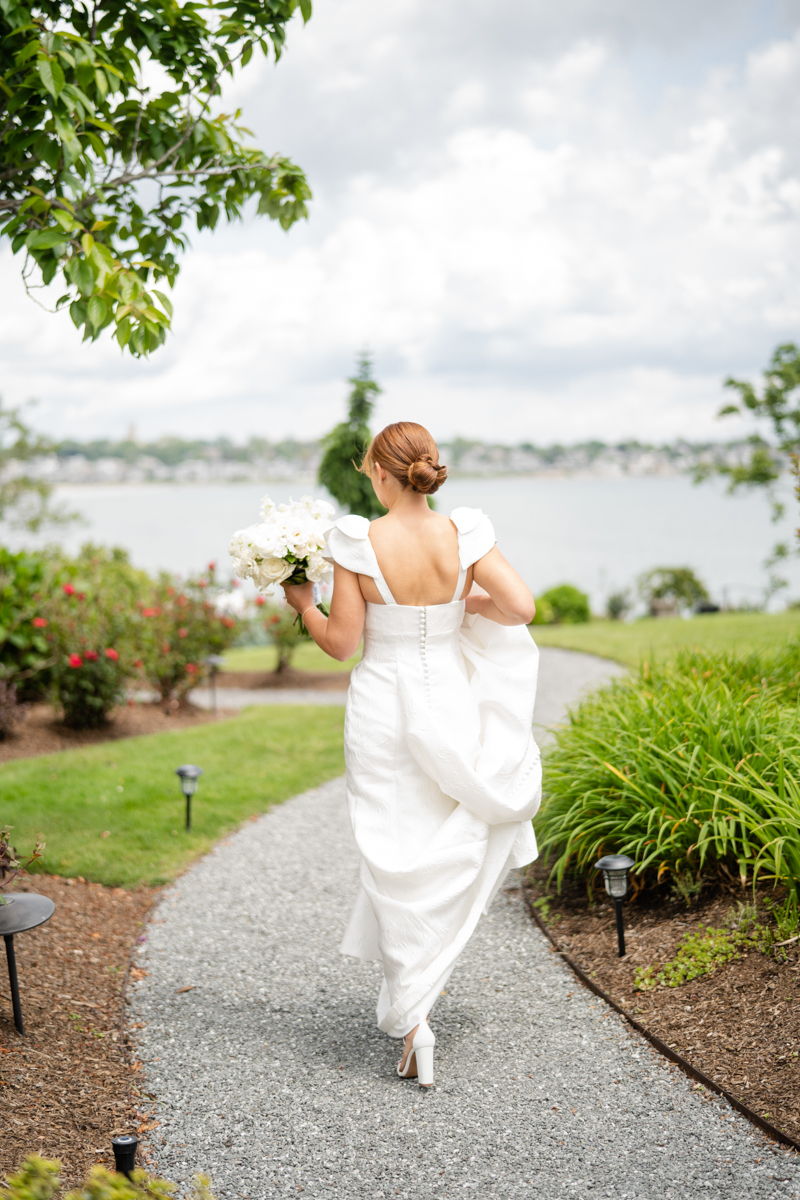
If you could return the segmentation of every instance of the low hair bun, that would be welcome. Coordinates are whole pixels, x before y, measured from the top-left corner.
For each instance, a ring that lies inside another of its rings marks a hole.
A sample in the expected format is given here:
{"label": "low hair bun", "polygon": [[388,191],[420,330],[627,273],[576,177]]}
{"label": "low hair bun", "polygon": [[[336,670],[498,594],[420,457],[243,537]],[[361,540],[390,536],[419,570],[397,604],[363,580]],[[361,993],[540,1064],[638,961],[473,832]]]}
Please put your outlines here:
{"label": "low hair bun", "polygon": [[427,429],[413,422],[398,422],[388,426],[375,436],[366,451],[359,470],[369,476],[375,463],[383,468],[404,487],[410,487],[419,493],[433,494],[447,479],[447,468],[439,464],[438,448],[435,441]]}
{"label": "low hair bun", "polygon": [[447,468],[434,461],[430,454],[424,454],[417,460],[409,465],[407,472],[408,481],[415,491],[425,494],[434,494],[445,480],[447,476]]}

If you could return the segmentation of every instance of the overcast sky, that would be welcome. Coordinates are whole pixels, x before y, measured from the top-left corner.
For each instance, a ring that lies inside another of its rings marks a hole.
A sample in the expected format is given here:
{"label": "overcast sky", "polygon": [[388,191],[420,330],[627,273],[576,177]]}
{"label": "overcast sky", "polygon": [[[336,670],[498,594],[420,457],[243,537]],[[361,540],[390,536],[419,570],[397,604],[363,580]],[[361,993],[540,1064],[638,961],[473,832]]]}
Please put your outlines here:
{"label": "overcast sky", "polygon": [[148,363],[122,357],[110,339],[83,345],[67,314],[48,316],[25,297],[19,278],[20,259],[0,254],[0,389],[6,402],[38,397],[34,422],[56,435],[118,437],[133,423],[139,435],[314,436],[339,419],[355,354],[367,345],[384,389],[375,423],[404,418],[422,421],[439,437],[460,435],[510,441],[733,436],[741,427],[714,421],[726,374],[756,375],[778,342],[800,338],[800,1],[690,0],[439,0],[315,0],[315,14],[305,29],[297,21],[280,64],[252,62],[224,100],[240,105],[260,147],[290,155],[306,169],[315,194],[309,222],[285,234],[262,217],[194,240],[175,291],[174,333]]}

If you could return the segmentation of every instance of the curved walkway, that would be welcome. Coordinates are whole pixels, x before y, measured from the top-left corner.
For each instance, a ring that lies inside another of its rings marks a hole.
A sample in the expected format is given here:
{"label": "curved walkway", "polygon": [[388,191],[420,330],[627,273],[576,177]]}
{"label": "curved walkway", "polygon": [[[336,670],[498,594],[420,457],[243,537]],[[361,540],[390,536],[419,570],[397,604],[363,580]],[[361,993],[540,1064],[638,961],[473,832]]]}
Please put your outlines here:
{"label": "curved walkway", "polygon": [[[184,1185],[195,1171],[207,1170],[221,1199],[338,1196],[345,1200],[472,1196],[491,1198],[613,1197],[617,1200],[671,1197],[763,1198],[800,1196],[800,1170],[792,1158],[766,1147],[763,1138],[721,1100],[706,1098],[597,999],[579,985],[529,919],[512,878],[471,941],[436,1008],[437,1087],[430,1095],[393,1076],[399,1045],[375,1030],[373,1011],[381,969],[339,955],[337,947],[356,888],[357,864],[345,808],[343,781],[337,780],[277,807],[221,844],[169,889],[151,924],[140,961],[149,973],[134,989],[133,1018],[144,1025],[140,1035],[145,1091],[154,1097],[159,1126],[152,1135],[160,1172]],[[558,698],[553,688],[545,723],[559,719]],[[590,660],[589,681],[597,682],[601,660]],[[549,694],[544,655],[542,696]]]}

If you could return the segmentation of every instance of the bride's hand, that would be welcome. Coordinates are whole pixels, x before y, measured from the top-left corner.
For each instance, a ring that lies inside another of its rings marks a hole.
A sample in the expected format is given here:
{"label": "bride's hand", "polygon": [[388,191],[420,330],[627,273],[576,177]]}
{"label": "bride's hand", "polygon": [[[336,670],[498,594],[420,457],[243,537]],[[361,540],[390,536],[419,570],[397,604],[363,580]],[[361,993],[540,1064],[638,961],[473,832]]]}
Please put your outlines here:
{"label": "bride's hand", "polygon": [[301,613],[309,608],[314,606],[314,584],[308,581],[307,583],[295,585],[283,584],[283,586],[287,602],[296,612]]}

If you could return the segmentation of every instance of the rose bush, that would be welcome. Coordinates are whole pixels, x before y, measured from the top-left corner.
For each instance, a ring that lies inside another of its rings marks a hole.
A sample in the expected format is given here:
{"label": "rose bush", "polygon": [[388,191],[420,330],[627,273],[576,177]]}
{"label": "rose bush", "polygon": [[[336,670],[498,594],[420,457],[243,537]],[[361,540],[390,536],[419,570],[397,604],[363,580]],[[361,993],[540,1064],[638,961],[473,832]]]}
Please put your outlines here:
{"label": "rose bush", "polygon": [[52,670],[55,700],[62,706],[65,723],[74,728],[97,728],[106,721],[111,710],[124,700],[127,681],[134,673],[137,600],[148,583],[147,575],[132,567],[124,550],[109,550],[91,545],[85,546],[77,558],[62,562],[58,582],[54,581],[42,606],[39,619],[47,622],[42,634],[53,652],[54,664]]}
{"label": "rose bush", "polygon": [[187,692],[204,678],[208,671],[207,659],[209,655],[221,653],[234,642],[237,630],[237,618],[227,611],[218,611],[217,603],[221,590],[217,581],[215,564],[211,563],[205,575],[182,581],[163,573],[139,609],[136,642],[138,649],[137,665],[164,702],[174,706],[184,699]]}

